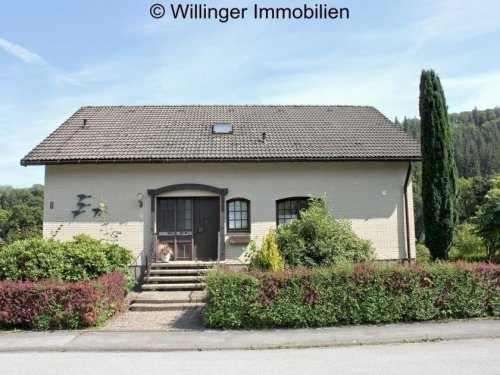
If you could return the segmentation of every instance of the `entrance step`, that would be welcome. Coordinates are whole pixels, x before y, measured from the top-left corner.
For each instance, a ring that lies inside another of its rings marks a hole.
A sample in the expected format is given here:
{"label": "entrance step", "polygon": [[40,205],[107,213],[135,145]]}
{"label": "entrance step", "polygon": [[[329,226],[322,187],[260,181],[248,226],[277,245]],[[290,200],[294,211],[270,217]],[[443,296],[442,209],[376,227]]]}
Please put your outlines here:
{"label": "entrance step", "polygon": [[194,302],[204,302],[207,296],[206,291],[201,290],[199,291],[173,291],[165,293],[166,292],[146,292],[134,293],[132,296],[132,302],[155,303],[159,303]]}
{"label": "entrance step", "polygon": [[178,269],[166,269],[152,268],[150,272],[151,275],[202,275],[206,274],[209,270],[208,268],[194,269],[186,269],[182,268]]}
{"label": "entrance step", "polygon": [[207,286],[206,285],[205,283],[198,282],[200,283],[183,283],[161,284],[143,284],[141,288],[143,289],[141,290],[194,290],[203,289]]}
{"label": "entrance step", "polygon": [[179,276],[173,275],[175,276],[146,276],[144,280],[149,283],[150,282],[160,282],[164,283],[175,282],[200,282],[204,280],[204,276]]}
{"label": "entrance step", "polygon": [[191,303],[144,303],[133,303],[128,310],[133,311],[168,311],[191,310],[202,310],[206,303],[196,302],[198,303],[189,302]]}
{"label": "entrance step", "polygon": [[197,291],[165,291],[145,292],[134,294],[129,309],[132,311],[171,311],[175,310],[179,311],[184,310],[199,310],[204,307],[206,298],[206,292],[202,290]]}
{"label": "entrance step", "polygon": [[144,291],[154,290],[159,291],[184,290],[203,290],[206,286],[204,280],[208,271],[215,266],[216,262],[208,261],[173,261],[166,263],[158,262],[152,263],[149,273],[144,278],[144,284],[140,287]]}
{"label": "entrance step", "polygon": [[152,263],[152,268],[184,268],[188,269],[199,268],[211,268],[215,266],[217,262],[207,261],[172,261],[170,262],[156,262]]}

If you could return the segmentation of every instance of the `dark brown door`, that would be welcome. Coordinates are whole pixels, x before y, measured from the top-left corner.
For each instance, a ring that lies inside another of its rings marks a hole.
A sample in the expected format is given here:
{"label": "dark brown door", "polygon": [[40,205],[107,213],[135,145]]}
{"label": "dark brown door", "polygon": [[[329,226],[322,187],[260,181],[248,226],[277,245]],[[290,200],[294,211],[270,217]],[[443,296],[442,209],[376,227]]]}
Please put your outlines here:
{"label": "dark brown door", "polygon": [[217,260],[218,246],[218,235],[220,223],[219,218],[219,198],[194,198],[194,213],[193,224],[195,253],[198,260]]}

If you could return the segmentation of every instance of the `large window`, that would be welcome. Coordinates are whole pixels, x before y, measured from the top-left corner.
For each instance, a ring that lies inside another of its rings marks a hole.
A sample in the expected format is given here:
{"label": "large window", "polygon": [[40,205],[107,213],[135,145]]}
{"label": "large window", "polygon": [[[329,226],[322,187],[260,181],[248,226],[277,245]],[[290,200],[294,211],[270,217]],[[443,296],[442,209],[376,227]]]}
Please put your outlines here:
{"label": "large window", "polygon": [[294,197],[280,200],[276,201],[276,209],[277,225],[283,224],[293,219],[297,219],[301,210],[308,207],[308,197]]}
{"label": "large window", "polygon": [[227,228],[228,232],[250,232],[250,201],[246,199],[242,198],[235,198],[227,201]]}
{"label": "large window", "polygon": [[158,232],[163,233],[169,233],[190,232],[192,231],[192,199],[176,198],[162,198],[158,200],[158,213],[159,217],[158,226]]}

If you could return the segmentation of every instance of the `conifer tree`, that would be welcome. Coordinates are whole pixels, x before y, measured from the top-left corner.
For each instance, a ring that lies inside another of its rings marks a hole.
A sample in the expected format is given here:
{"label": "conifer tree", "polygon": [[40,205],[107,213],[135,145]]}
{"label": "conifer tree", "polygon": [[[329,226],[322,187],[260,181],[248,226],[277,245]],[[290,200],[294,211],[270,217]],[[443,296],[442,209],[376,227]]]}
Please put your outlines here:
{"label": "conifer tree", "polygon": [[457,175],[446,103],[444,94],[438,75],[432,70],[427,71],[423,70],[421,75],[419,108],[420,110],[421,126],[422,164],[422,189],[423,211],[425,234],[425,243],[434,259],[446,259],[448,251],[453,240],[456,221],[456,181]]}

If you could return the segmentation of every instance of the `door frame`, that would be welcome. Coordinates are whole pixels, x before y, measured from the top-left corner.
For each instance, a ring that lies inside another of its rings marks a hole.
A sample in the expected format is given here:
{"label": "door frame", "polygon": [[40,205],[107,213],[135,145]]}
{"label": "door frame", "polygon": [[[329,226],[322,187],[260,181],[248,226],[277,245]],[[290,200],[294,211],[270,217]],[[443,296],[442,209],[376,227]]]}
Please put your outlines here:
{"label": "door frame", "polygon": [[186,190],[195,190],[208,192],[217,194],[219,197],[220,208],[219,219],[219,236],[218,261],[225,260],[225,223],[226,219],[225,206],[225,198],[228,193],[228,188],[220,188],[208,185],[192,183],[184,183],[182,184],[177,184],[169,185],[154,189],[148,189],[147,192],[151,200],[151,233],[155,234],[156,226],[156,209],[157,199],[161,194]]}

